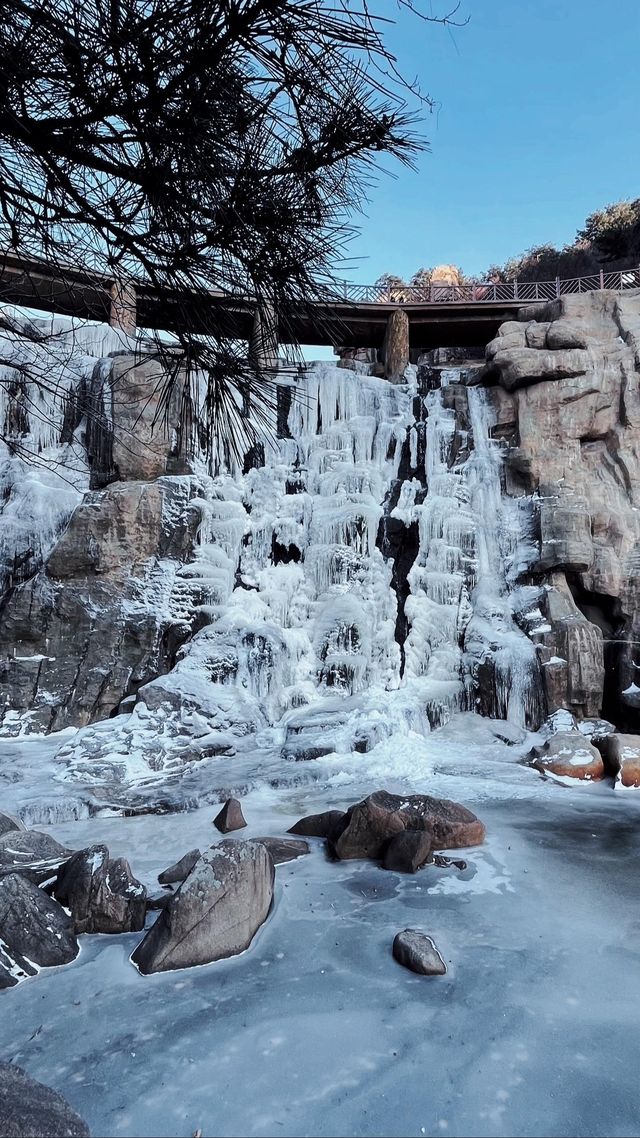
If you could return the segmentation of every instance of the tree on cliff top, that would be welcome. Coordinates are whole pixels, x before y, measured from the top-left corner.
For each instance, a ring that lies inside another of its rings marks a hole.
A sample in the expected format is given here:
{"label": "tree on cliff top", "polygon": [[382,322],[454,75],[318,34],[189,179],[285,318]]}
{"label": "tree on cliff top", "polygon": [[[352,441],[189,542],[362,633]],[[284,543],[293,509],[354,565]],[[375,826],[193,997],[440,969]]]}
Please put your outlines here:
{"label": "tree on cliff top", "polygon": [[[178,355],[157,344],[169,369],[166,400],[180,384],[185,428],[194,417],[193,375],[205,374],[204,425],[207,441],[247,434],[241,411],[243,392],[251,385],[253,410],[265,416],[264,376],[249,368],[232,332],[206,307],[209,335],[196,334],[209,289],[251,296],[284,312],[288,303],[331,294],[333,274],[351,232],[351,217],[362,201],[378,160],[385,154],[408,164],[422,145],[414,132],[415,110],[431,101],[402,78],[384,37],[388,21],[361,0],[146,0],[4,0],[0,28],[0,241],[13,251],[44,258],[61,270],[89,266],[120,282],[143,280],[182,297]],[[455,23],[455,11],[439,18],[416,13],[427,22]],[[398,1],[415,13],[413,0]]]}

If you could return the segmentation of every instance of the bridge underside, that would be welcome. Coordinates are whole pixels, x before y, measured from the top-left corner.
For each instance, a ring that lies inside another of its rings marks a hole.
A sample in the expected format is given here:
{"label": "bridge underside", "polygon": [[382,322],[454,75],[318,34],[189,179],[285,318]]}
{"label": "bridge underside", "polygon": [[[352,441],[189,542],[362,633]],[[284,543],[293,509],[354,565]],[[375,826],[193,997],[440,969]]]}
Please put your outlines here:
{"label": "bridge underside", "polygon": [[[456,347],[481,346],[493,339],[502,321],[515,318],[522,303],[510,301],[441,302],[435,303],[411,303],[400,306],[396,304],[347,302],[329,305],[322,303],[292,306],[279,314],[278,338],[281,342],[382,349],[390,314],[400,308],[407,316],[410,348],[416,350],[448,346]],[[0,266],[0,301],[26,306],[79,318],[113,322],[114,283],[88,274],[66,272],[64,278],[55,277],[44,267],[24,268],[5,259]],[[229,337],[250,341],[254,325],[255,306],[251,301],[237,300],[221,294],[212,294],[203,300],[156,292],[144,285],[135,290],[132,329],[136,326],[170,332],[187,328],[193,333],[206,335],[213,323]]]}

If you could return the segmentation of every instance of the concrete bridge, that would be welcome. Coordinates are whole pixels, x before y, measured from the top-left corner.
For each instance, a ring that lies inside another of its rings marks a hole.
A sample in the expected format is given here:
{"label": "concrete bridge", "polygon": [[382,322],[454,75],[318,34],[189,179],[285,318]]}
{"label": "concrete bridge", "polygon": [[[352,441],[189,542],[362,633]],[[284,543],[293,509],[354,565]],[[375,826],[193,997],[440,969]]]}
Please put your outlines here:
{"label": "concrete bridge", "polygon": [[0,259],[0,301],[86,319],[106,321],[132,335],[138,327],[170,332],[185,326],[186,315],[190,333],[207,334],[213,317],[227,335],[254,344],[254,354],[263,362],[277,351],[277,343],[289,340],[304,344],[376,348],[397,358],[387,362],[386,373],[391,374],[403,354],[443,346],[461,347],[482,346],[494,337],[502,321],[515,318],[522,306],[567,294],[605,288],[621,289],[640,286],[640,269],[597,274],[587,277],[545,282],[484,282],[465,285],[393,286],[339,284],[332,298],[297,304],[293,302],[277,315],[256,311],[255,301],[215,290],[189,304],[189,295],[168,290],[159,291],[147,283],[123,284],[91,270],[63,269],[5,252]]}

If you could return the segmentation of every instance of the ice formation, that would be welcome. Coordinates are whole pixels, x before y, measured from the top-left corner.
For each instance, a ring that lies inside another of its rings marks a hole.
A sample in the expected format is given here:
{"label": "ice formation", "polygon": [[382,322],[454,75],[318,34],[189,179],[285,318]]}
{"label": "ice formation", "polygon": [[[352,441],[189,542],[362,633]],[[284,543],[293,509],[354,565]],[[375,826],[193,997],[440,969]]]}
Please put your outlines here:
{"label": "ice formation", "polygon": [[[398,386],[365,373],[318,362],[294,376],[286,371],[278,378],[290,409],[278,437],[264,440],[264,465],[210,477],[201,468],[195,471],[203,493],[191,503],[200,514],[196,555],[177,571],[182,610],[198,629],[182,649],[172,671],[141,690],[134,711],[111,722],[107,744],[112,764],[127,766],[125,781],[143,782],[145,771],[171,770],[185,758],[242,749],[262,730],[292,760],[334,752],[369,751],[391,735],[429,732],[459,710],[477,710],[527,726],[536,726],[538,681],[534,646],[514,620],[513,587],[522,541],[518,514],[502,492],[500,444],[491,438],[492,414],[486,391],[464,386],[455,365],[440,372],[438,387],[429,368],[408,369],[407,382]],[[48,463],[34,468],[5,450],[4,471],[8,500],[1,520],[5,559],[31,543],[43,559],[88,482],[81,444],[82,426],[62,444],[65,402],[81,380],[110,365],[103,355],[116,349],[104,329],[86,329],[83,334],[60,331],[57,344],[61,396],[38,417],[31,414],[23,445]],[[105,729],[97,725],[86,729],[60,752],[71,777],[86,776],[89,756],[104,752]],[[19,502],[26,471],[36,471],[37,489],[26,508]],[[56,463],[68,463],[70,454],[79,460],[75,482],[62,482]]]}

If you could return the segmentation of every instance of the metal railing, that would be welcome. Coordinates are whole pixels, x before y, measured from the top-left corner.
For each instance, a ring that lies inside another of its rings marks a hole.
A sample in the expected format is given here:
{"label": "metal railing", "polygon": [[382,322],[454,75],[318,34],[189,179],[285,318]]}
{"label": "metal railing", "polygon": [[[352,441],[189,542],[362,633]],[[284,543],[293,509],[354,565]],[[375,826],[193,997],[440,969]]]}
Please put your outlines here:
{"label": "metal railing", "polygon": [[549,281],[476,282],[461,284],[433,284],[425,286],[376,284],[372,285],[361,285],[343,282],[336,295],[336,301],[359,303],[410,304],[439,303],[471,303],[520,302],[524,304],[537,301],[549,301],[564,295],[589,292],[603,289],[622,290],[640,287],[640,268],[604,271],[587,276],[567,279],[559,278]]}

